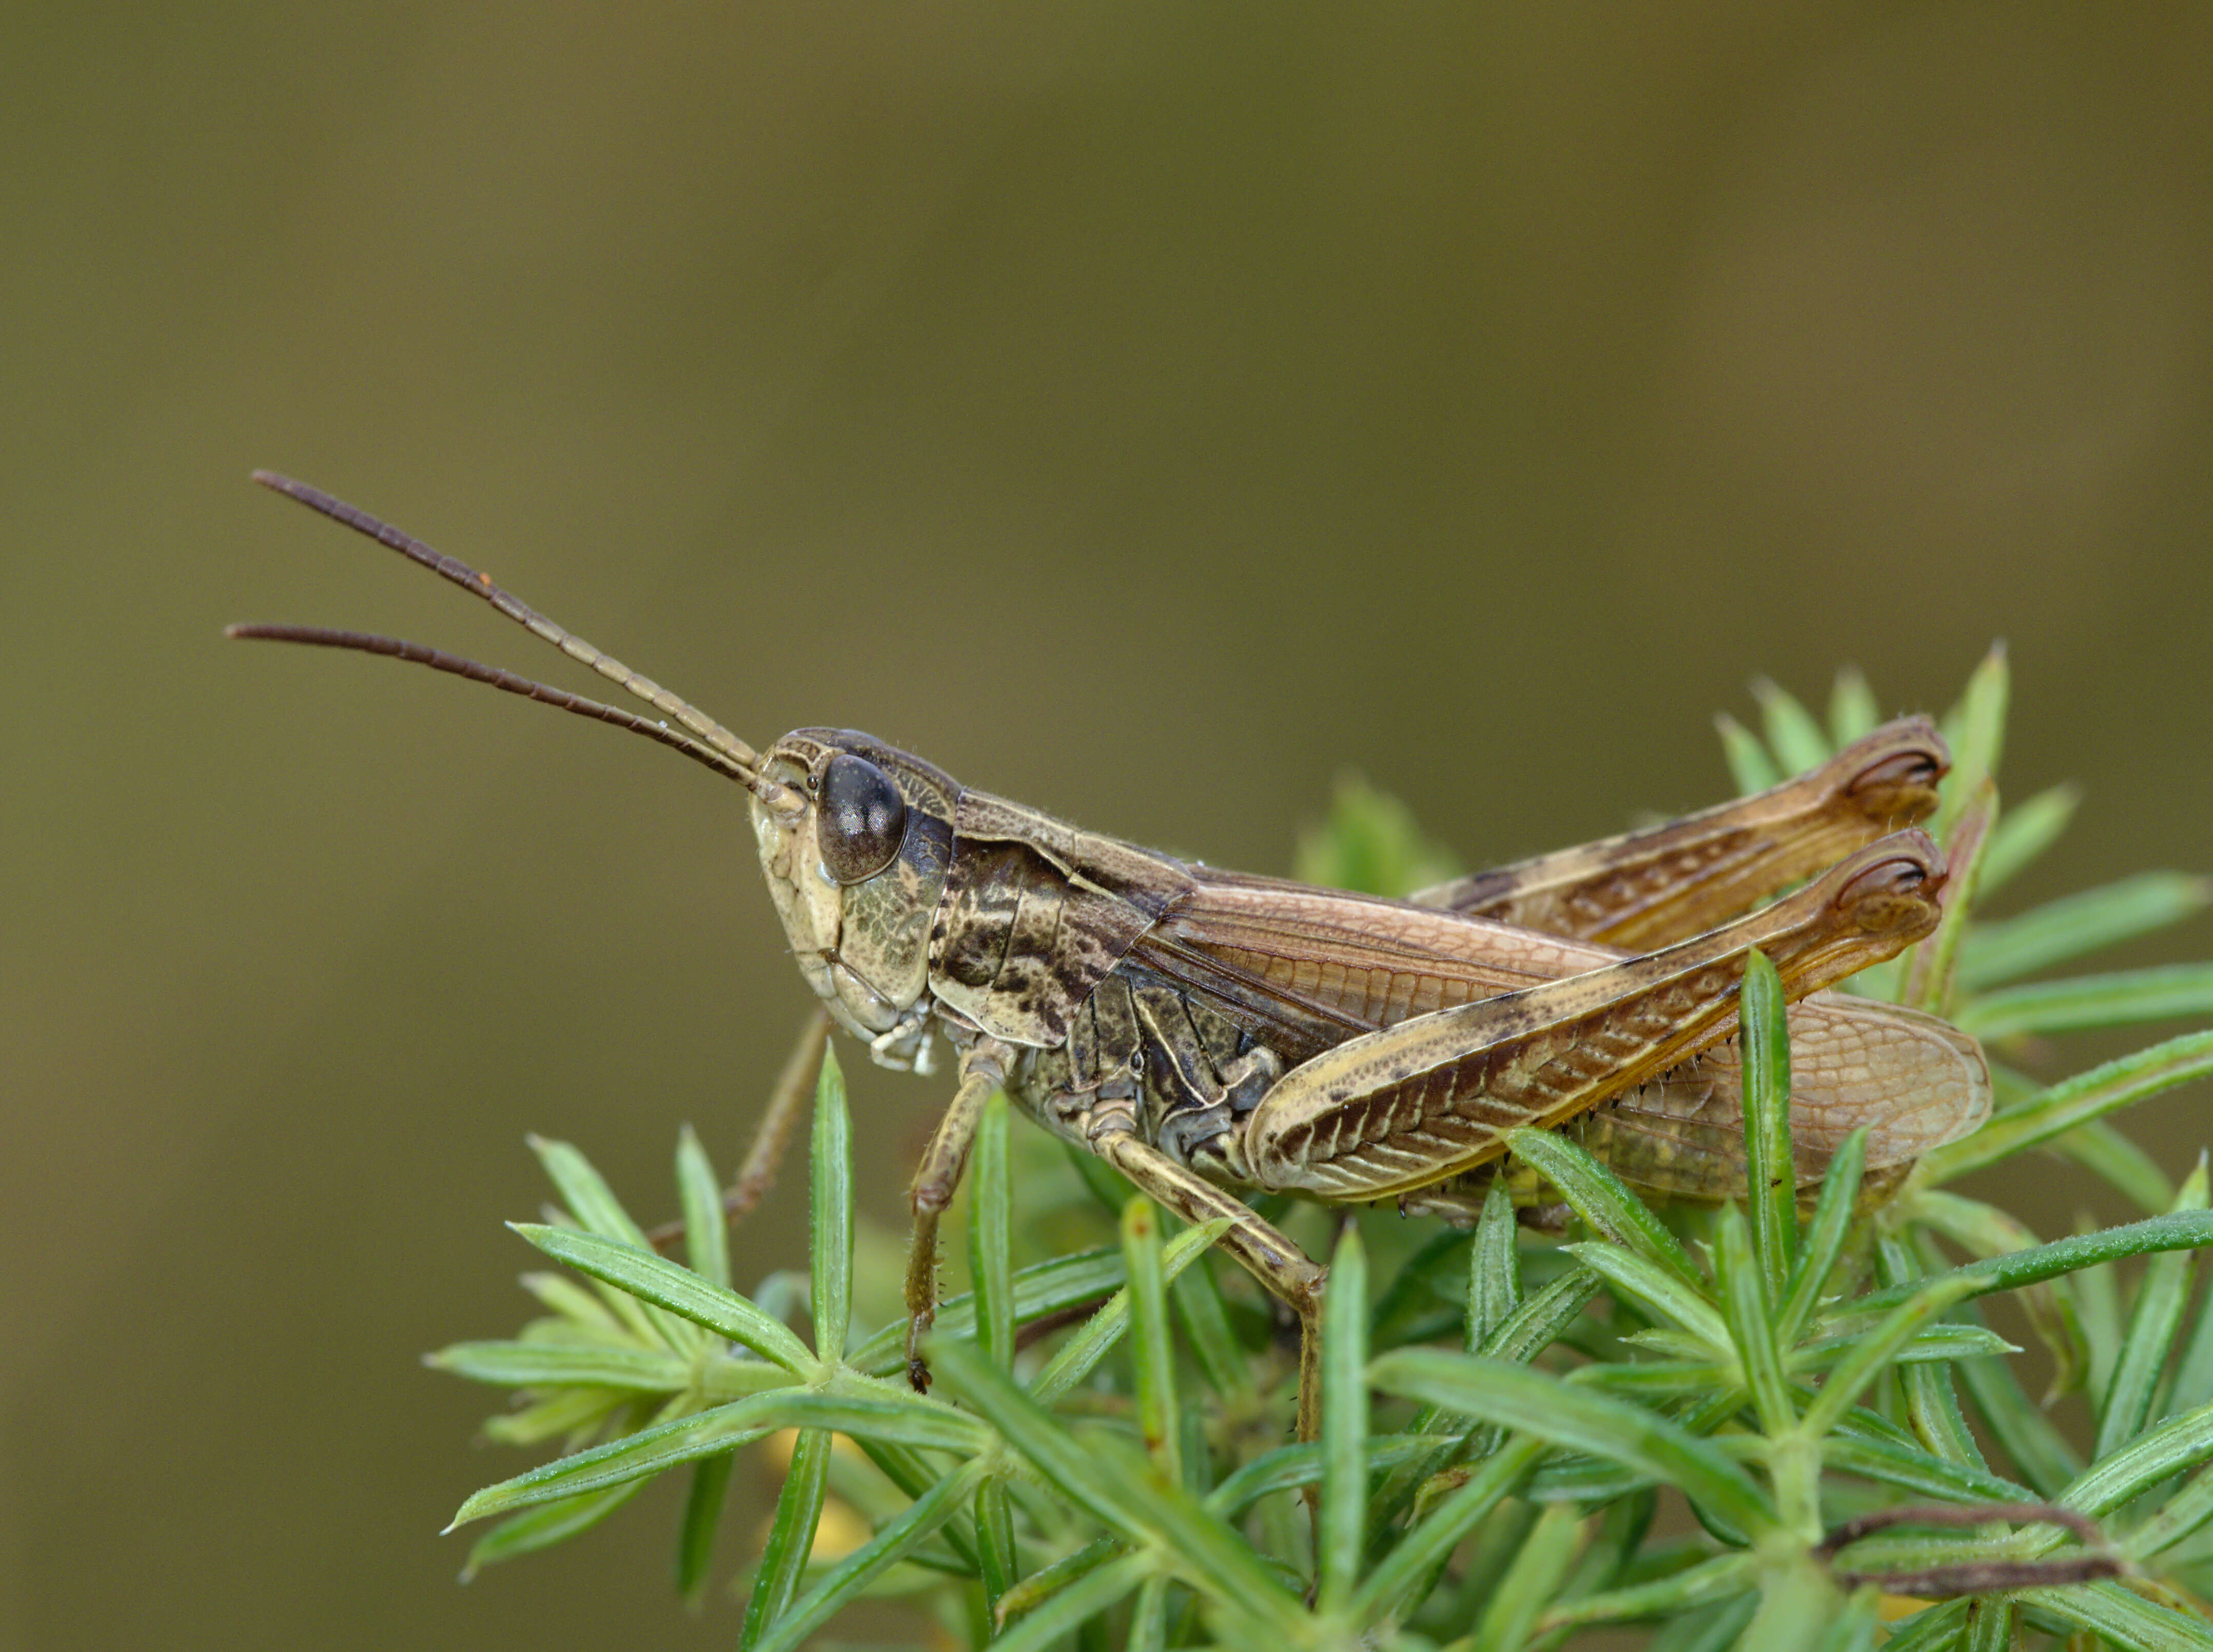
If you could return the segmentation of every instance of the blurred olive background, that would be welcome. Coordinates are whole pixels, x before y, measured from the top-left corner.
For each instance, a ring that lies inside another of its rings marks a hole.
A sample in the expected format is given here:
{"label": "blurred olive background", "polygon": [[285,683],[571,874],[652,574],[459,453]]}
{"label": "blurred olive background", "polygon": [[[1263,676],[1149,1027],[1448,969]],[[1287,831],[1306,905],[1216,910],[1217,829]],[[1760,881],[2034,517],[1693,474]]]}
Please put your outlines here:
{"label": "blurred olive background", "polygon": [[[519,1323],[526,1250],[498,1227],[544,1197],[525,1131],[579,1141],[649,1218],[667,1214],[680,1120],[729,1164],[806,1002],[752,866],[739,795],[656,749],[418,671],[222,642],[232,619],[351,623],[590,685],[479,605],[246,484],[255,464],[307,476],[427,536],[763,741],[801,722],[866,727],[987,788],[1210,861],[1278,871],[1340,770],[1363,770],[1478,863],[1594,835],[1727,790],[1708,720],[1764,673],[1812,697],[1856,660],[1890,710],[1942,709],[1994,637],[2016,667],[2013,794],[2073,777],[2090,801],[2027,899],[2156,864],[2208,866],[2213,613],[2213,10],[2198,3],[1308,8],[877,3],[773,6],[15,7],[1,15],[1,653],[0,1015],[7,1325],[0,1347],[0,1644],[584,1645],[627,1623],[671,1645],[731,1641],[730,1603],[688,1620],[667,1594],[673,1486],[572,1548],[454,1587],[465,1539],[435,1535],[463,1493],[523,1462],[468,1443],[491,1396],[418,1369],[418,1350]],[[887,1223],[943,1086],[859,1073],[875,1212]],[[804,1184],[789,1180],[739,1247],[743,1277],[798,1261]],[[2172,1166],[2200,1139],[2189,1093],[2146,1116]],[[2203,955],[2204,924],[2123,960]]]}

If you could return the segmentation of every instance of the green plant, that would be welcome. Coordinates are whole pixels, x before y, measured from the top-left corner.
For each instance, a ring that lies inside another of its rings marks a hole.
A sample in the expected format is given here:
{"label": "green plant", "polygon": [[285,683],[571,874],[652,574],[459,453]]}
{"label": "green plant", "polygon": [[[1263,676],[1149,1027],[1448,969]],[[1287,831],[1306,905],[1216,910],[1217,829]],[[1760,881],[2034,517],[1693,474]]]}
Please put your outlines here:
{"label": "green plant", "polygon": [[[862,1596],[903,1593],[975,1644],[1552,1647],[1593,1626],[1647,1624],[1665,1648],[1870,1646],[1898,1611],[1893,1648],[2003,1648],[2026,1637],[2212,1649],[2213,1320],[2190,1313],[2198,1248],[2213,1243],[2204,1165],[2177,1186],[2107,1122],[2120,1107],[2213,1070],[2213,1032],[2197,1031],[2047,1085],[2000,1066],[2000,1111],[1981,1132],[1929,1155],[1887,1204],[1862,1208],[1857,1139],[1839,1155],[1809,1214],[1759,1173],[1745,1210],[1655,1211],[1572,1143],[1524,1131],[1515,1149],[1575,1210],[1579,1241],[1532,1242],[1497,1186],[1472,1234],[1363,1216],[1337,1239],[1327,1301],[1320,1439],[1287,1444],[1292,1369],[1263,1300],[1208,1252],[1213,1229],[1180,1231],[1088,1157],[1061,1168],[1041,1131],[1010,1131],[1003,1097],[986,1113],[968,1180],[969,1290],[945,1305],[930,1350],[942,1387],[926,1398],[905,1386],[893,1245],[857,1243],[848,1115],[835,1056],[825,1059],[813,1117],[811,1271],[734,1292],[716,1175],[688,1132],[677,1155],[690,1266],[660,1258],[580,1154],[538,1143],[568,1218],[516,1231],[590,1282],[535,1274],[525,1283],[550,1312],[513,1340],[455,1345],[432,1362],[522,1394],[487,1430],[514,1443],[562,1442],[565,1455],[470,1497],[455,1524],[497,1515],[472,1565],[546,1546],[598,1521],[660,1472],[689,1466],[678,1577],[701,1591],[734,1452],[778,1429],[798,1430],[766,1545],[752,1572],[741,1644],[792,1649]],[[2021,978],[2200,909],[2204,881],[2154,874],[1981,924],[1960,899],[1935,936],[1855,987],[1942,1011],[2005,1052],[2034,1036],[2213,1011],[2213,966],[2023,983]],[[1957,761],[1936,823],[1964,891],[1986,896],[2053,840],[2074,801],[2051,791],[2000,815],[1994,785],[2007,676],[1994,654],[1947,724]],[[2143,1219],[2050,1242],[1952,1184],[2035,1148],[2064,1154],[2147,1212]],[[1781,690],[1763,686],[1763,735],[1723,722],[1724,746],[1747,790],[1819,761],[1875,722],[1873,697],[1847,674],[1824,728]],[[1748,1149],[1755,1163],[1789,1163],[1788,1046],[1773,972],[1754,967],[1744,990]],[[1433,863],[1402,809],[1352,788],[1306,848],[1308,875]],[[2055,1388],[2087,1395],[2095,1432],[2088,1464],[2025,1389],[1976,1299],[2014,1292],[2053,1356]],[[832,1497],[857,1510],[873,1534],[840,1558],[815,1558],[816,1529]],[[854,1302],[883,1296],[885,1328],[856,1341]],[[807,1309],[812,1348],[788,1323]]]}

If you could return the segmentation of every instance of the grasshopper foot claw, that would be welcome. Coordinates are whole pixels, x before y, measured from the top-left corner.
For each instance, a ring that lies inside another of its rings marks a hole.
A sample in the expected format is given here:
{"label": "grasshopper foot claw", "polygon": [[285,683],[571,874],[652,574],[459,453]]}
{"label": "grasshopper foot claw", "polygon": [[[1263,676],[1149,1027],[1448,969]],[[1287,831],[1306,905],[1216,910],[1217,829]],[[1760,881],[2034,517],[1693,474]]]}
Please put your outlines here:
{"label": "grasshopper foot claw", "polygon": [[922,1341],[934,1324],[934,1313],[917,1314],[910,1319],[906,1349],[907,1375],[911,1385],[917,1393],[927,1393],[932,1380],[930,1371],[920,1350]]}

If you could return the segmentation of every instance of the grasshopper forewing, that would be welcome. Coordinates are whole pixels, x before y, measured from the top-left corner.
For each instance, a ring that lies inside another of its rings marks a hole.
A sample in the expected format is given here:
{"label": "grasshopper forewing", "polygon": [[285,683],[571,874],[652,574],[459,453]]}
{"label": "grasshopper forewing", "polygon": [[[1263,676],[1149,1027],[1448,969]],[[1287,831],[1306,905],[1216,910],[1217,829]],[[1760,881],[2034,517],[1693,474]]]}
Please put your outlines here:
{"label": "grasshopper forewing", "polygon": [[1405,1210],[1467,1219],[1518,1126],[1570,1129],[1636,1185],[1713,1199],[1745,1190],[1741,1105],[1733,1034],[1744,960],[1756,947],[1775,961],[1789,998],[1798,1182],[1813,1183],[1849,1131],[1865,1124],[1872,1186],[1979,1124],[1990,1108],[1989,1074],[1975,1042],[1936,1018],[1822,991],[1932,930],[1946,873],[1936,845],[1909,824],[1930,812],[1947,753],[1925,720],[1888,724],[1800,779],[1698,815],[1387,901],[1189,864],[960,785],[923,760],[852,730],[799,729],[762,752],[453,559],[309,486],[263,473],[262,483],[441,573],[663,714],[652,720],[419,645],[357,633],[292,626],[233,626],[232,635],[358,649],[424,663],[647,735],[746,786],[759,861],[799,968],[826,1012],[887,1065],[927,1070],[938,1037],[956,1053],[956,1092],[915,1176],[908,1288],[911,1375],[927,1382],[918,1340],[935,1314],[936,1222],[959,1181],[982,1102],[997,1088],[1040,1125],[1119,1167],[1142,1191],[1186,1219],[1230,1218],[1223,1245],[1302,1321],[1302,1431],[1311,1432],[1322,1268],[1245,1202],[1260,1190],[1339,1204],[1394,1198]]}

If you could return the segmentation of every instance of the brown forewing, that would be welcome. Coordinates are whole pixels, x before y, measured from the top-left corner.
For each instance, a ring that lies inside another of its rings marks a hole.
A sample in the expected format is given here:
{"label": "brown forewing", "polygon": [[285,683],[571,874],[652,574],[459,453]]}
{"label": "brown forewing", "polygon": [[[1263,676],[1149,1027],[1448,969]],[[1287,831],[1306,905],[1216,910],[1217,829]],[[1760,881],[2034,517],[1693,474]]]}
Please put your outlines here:
{"label": "brown forewing", "polygon": [[[1189,893],[1138,942],[1132,954],[1186,987],[1231,1004],[1292,1067],[1351,1037],[1418,1015],[1618,963],[1631,954],[1429,908],[1194,866]],[[1795,1081],[1793,1114],[1800,1184],[1815,1181],[1853,1127],[1869,1125],[1869,1167],[1905,1163],[1978,1124],[1990,1106],[1989,1074],[1975,1042],[1936,1018],[1834,992],[1817,992],[1789,1009]],[[1691,1197],[1721,1198],[1741,1192],[1744,1149],[1737,1052],[1726,1045],[1614,1096],[1582,1129],[1591,1145],[1637,1185]]]}

